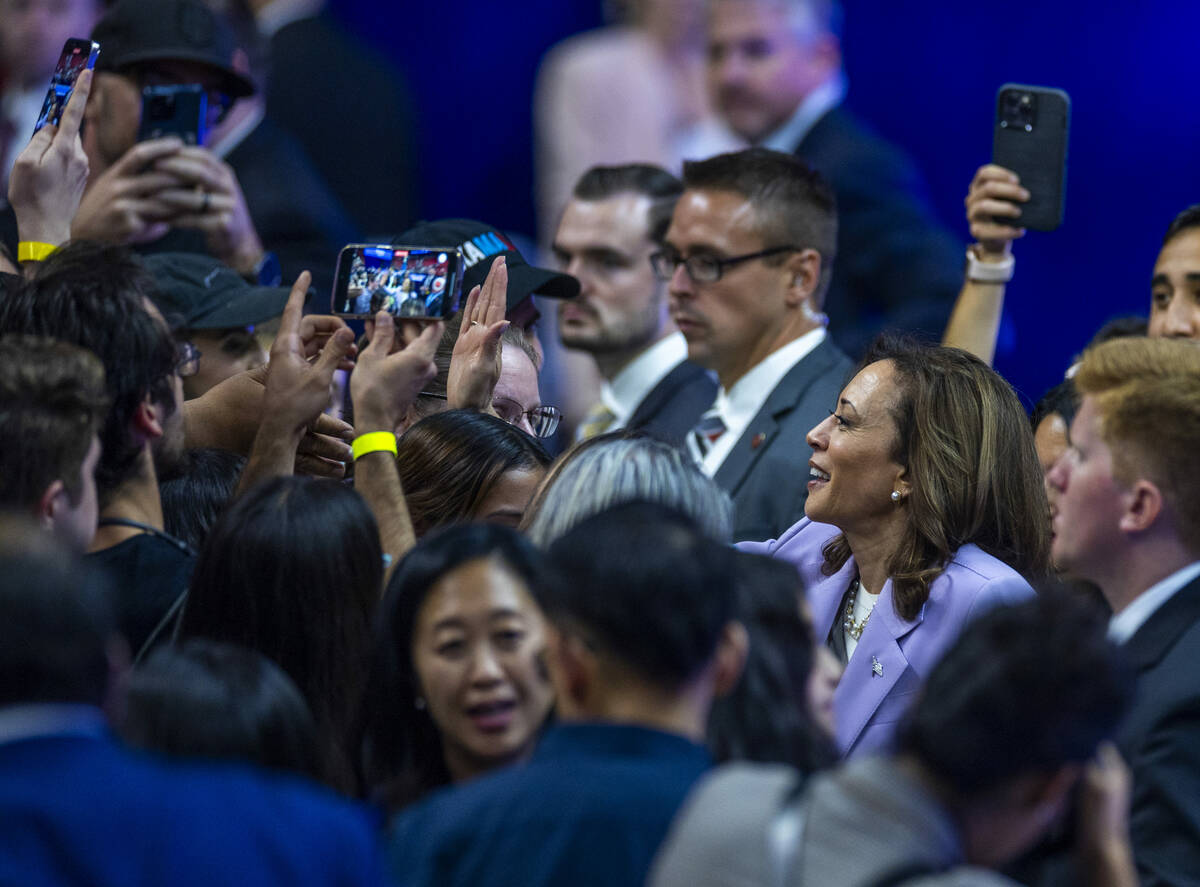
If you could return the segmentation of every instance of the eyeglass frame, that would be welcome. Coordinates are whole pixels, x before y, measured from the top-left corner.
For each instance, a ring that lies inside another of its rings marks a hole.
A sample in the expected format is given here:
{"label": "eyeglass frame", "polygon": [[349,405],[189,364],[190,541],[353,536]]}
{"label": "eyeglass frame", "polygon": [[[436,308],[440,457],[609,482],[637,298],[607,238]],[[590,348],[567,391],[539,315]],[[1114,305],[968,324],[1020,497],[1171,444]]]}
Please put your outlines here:
{"label": "eyeglass frame", "polygon": [[[526,418],[530,426],[534,431],[533,436],[539,439],[546,439],[552,437],[557,430],[563,417],[562,411],[551,405],[543,404],[529,410],[522,411],[517,415]],[[442,400],[448,400],[448,395],[434,392],[422,391],[418,396],[429,397]],[[539,422],[538,417],[539,411],[547,416],[542,421],[550,424],[549,428],[542,433],[538,433]],[[519,421],[510,421],[497,413],[498,418],[515,427],[519,427]],[[507,401],[516,406],[521,406],[514,401]]]}
{"label": "eyeglass frame", "polygon": [[[673,276],[677,268],[682,265],[691,280],[695,283],[713,283],[721,279],[726,268],[752,260],[791,251],[801,251],[802,247],[790,245],[782,245],[747,254],[725,258],[719,258],[704,254],[685,257],[680,256],[673,260],[668,258],[666,249],[658,250],[649,256],[650,265],[656,277],[663,281],[669,281]],[[713,276],[697,275],[694,262],[709,263],[713,269]],[[663,262],[670,262],[669,270],[659,266]]]}
{"label": "eyeglass frame", "polygon": [[187,378],[195,375],[198,371],[200,359],[202,355],[201,350],[189,341],[183,340],[177,342],[176,355],[176,362],[173,369],[174,374],[181,378]]}

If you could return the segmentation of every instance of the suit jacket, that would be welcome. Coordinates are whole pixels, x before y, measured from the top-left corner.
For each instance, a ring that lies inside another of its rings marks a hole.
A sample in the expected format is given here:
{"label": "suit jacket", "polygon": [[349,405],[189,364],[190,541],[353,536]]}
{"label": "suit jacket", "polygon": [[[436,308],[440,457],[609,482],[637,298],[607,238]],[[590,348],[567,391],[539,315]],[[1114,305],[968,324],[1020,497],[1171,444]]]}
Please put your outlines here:
{"label": "suit jacket", "polygon": [[[891,580],[886,581],[872,614],[833,696],[837,744],[844,756],[851,757],[889,749],[898,722],[911,705],[929,672],[970,621],[997,604],[1016,602],[1034,595],[1032,587],[1012,568],[973,545],[961,546],[941,575],[931,583],[929,598],[913,620],[902,619],[894,609]],[[824,641],[840,616],[844,594],[858,572],[853,557],[833,576],[822,576],[823,546],[840,532],[836,527],[804,519],[777,540],[765,543],[739,545],[744,550],[776,557],[796,565],[806,586],[816,638]]]}
{"label": "suit jacket", "polygon": [[822,173],[832,184],[837,198],[839,225],[833,275],[825,306],[835,342],[851,355],[860,355],[875,335],[886,327],[921,332],[940,340],[963,280],[964,246],[934,219],[925,194],[925,186],[909,159],[895,146],[875,135],[849,112],[836,107],[818,119],[794,151]]}
{"label": "suit jacket", "polygon": [[363,811],[297,780],[228,765],[175,764],[130,752],[99,732],[37,736],[0,743],[0,884],[28,887],[130,887],[172,884],[181,887],[229,884],[323,887],[382,884],[381,860],[372,822]]}
{"label": "suit jacket", "polygon": [[713,480],[732,497],[735,508],[734,541],[759,540],[777,537],[804,516],[804,502],[807,496],[808,462],[812,451],[805,442],[806,434],[828,414],[854,366],[849,359],[827,338],[794,366],[775,387],[718,469]]}
{"label": "suit jacket", "polygon": [[634,411],[626,425],[630,430],[642,430],[677,446],[683,447],[686,436],[695,426],[704,412],[713,405],[718,387],[716,382],[705,369],[688,361],[682,361],[671,370],[645,397]]}
{"label": "suit jacket", "polygon": [[1118,733],[1117,744],[1134,777],[1129,826],[1141,885],[1200,885],[1200,678],[1200,578],[1181,589],[1156,611],[1123,647],[1138,676],[1136,701]]}

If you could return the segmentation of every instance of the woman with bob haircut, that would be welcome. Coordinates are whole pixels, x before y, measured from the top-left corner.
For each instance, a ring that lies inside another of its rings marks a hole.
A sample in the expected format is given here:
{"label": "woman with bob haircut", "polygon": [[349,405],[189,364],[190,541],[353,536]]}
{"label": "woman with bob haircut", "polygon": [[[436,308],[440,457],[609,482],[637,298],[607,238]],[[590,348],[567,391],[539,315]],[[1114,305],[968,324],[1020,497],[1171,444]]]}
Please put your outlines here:
{"label": "woman with bob haircut", "polygon": [[796,565],[806,585],[816,634],[846,666],[833,698],[837,744],[844,757],[877,751],[889,745],[898,722],[932,668],[970,620],[995,605],[1032,596],[1031,581],[1047,573],[1049,548],[1048,507],[1029,422],[1013,389],[980,360],[962,350],[885,337],[874,344],[828,418],[811,430],[806,440],[813,449],[804,519],[773,542],[742,544],[744,550],[773,555]]}
{"label": "woman with bob haircut", "polygon": [[680,511],[692,519],[715,541],[729,543],[733,524],[733,505],[728,495],[694,465],[682,450],[638,431],[618,431],[599,435],[573,446],[549,470],[530,503],[522,526],[531,541],[543,549],[587,518],[620,504],[637,501],[657,503]]}
{"label": "woman with bob haircut", "polygon": [[289,476],[267,480],[242,496],[219,518],[198,558],[180,624],[179,637],[208,639],[248,647],[276,663],[294,682],[306,700],[316,723],[323,765],[331,786],[348,795],[358,794],[353,755],[347,741],[365,677],[372,615],[379,601],[383,582],[383,558],[377,525],[368,506],[355,491],[335,481]]}
{"label": "woman with bob haircut", "polygon": [[540,553],[513,529],[495,524],[467,524],[441,529],[424,539],[401,561],[391,579],[377,619],[371,667],[359,723],[362,770],[370,796],[393,811],[412,803],[439,786],[466,780],[525,758],[531,753],[553,704],[553,692],[543,661],[545,624],[536,601],[547,585]]}
{"label": "woman with bob haircut", "polygon": [[521,429],[491,415],[465,410],[451,410],[428,416],[411,427],[398,441],[397,464],[408,508],[417,538],[440,526],[477,520],[500,523],[515,527],[520,523],[530,498],[552,460],[540,443]]}

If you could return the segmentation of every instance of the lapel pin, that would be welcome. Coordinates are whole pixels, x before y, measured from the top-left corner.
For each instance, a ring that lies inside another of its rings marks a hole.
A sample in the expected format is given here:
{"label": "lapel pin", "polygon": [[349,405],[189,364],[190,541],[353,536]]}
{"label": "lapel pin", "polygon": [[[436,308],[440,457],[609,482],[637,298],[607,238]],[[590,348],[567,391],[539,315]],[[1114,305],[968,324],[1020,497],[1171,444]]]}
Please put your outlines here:
{"label": "lapel pin", "polygon": [[750,444],[752,449],[757,449],[766,441],[766,434],[760,432],[753,437]]}
{"label": "lapel pin", "polygon": [[877,658],[873,656],[872,659],[872,675],[874,676],[883,677],[883,669],[882,665]]}

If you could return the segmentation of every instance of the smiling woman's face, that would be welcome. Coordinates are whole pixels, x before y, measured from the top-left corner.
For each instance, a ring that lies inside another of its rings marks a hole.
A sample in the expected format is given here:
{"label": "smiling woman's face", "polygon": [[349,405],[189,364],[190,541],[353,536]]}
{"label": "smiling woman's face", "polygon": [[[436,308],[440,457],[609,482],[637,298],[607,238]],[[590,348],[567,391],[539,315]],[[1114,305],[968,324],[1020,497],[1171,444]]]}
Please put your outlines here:
{"label": "smiling woman's face", "polygon": [[904,469],[893,457],[898,431],[892,412],[899,396],[893,362],[884,360],[869,365],[859,372],[844,389],[832,414],[808,433],[807,441],[814,451],[810,464],[811,470],[805,512],[812,520],[835,525],[846,532],[869,531],[882,520],[888,520],[900,512],[890,496],[894,490],[906,495],[908,487]]}
{"label": "smiling woman's face", "polygon": [[541,615],[524,583],[495,558],[483,558],[468,562],[446,574],[433,587],[417,614],[412,653],[420,693],[441,736],[443,752],[452,778],[457,781],[520,759],[530,751],[553,703],[552,689],[543,667],[544,632]]}

